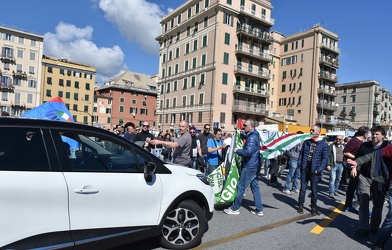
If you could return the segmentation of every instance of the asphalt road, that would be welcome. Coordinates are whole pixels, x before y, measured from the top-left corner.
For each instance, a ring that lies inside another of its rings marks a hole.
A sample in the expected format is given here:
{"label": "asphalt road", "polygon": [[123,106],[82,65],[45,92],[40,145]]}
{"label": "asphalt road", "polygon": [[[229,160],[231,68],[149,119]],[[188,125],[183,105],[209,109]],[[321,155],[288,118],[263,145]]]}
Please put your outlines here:
{"label": "asphalt road", "polygon": [[[269,186],[267,178],[261,177],[259,182],[261,190],[264,209],[264,217],[259,217],[249,212],[254,208],[253,198],[251,191],[247,190],[240,209],[241,215],[226,215],[220,210],[215,211],[213,219],[209,222],[209,230],[205,233],[202,243],[196,249],[265,249],[272,250],[277,249],[290,250],[295,249],[308,250],[354,249],[359,250],[372,248],[373,237],[362,239],[356,237],[355,232],[358,227],[358,215],[350,212],[341,212],[345,199],[345,185],[341,185],[338,198],[334,200],[328,198],[328,174],[324,172],[324,182],[320,184],[319,191],[318,204],[321,215],[313,217],[310,213],[310,199],[308,190],[305,202],[305,212],[301,215],[296,212],[298,194],[288,195],[281,192],[287,172],[286,169],[278,179],[280,185],[276,187]],[[116,248],[116,250],[133,249],[162,249],[156,241],[152,239]],[[392,249],[392,240],[390,240],[384,249]],[[388,209],[384,203],[383,219]],[[358,208],[358,203],[355,199],[353,205]]]}

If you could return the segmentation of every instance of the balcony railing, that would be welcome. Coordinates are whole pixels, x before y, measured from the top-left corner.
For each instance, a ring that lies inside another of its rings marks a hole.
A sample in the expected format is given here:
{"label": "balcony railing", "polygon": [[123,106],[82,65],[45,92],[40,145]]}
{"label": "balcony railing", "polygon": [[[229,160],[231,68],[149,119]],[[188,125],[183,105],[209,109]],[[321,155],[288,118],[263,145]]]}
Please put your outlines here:
{"label": "balcony railing", "polygon": [[326,43],[321,43],[320,46],[322,48],[326,48],[330,50],[339,54],[341,53],[340,48],[339,50],[336,46],[330,45],[329,45]]}
{"label": "balcony railing", "polygon": [[15,88],[13,84],[8,83],[4,83],[0,82],[0,90],[3,91],[11,91]]}
{"label": "balcony railing", "polygon": [[326,71],[322,71],[319,73],[319,77],[322,78],[333,81],[334,82],[338,82],[338,77],[336,76],[337,75]]}
{"label": "balcony railing", "polygon": [[263,59],[267,61],[271,61],[272,60],[272,56],[268,53],[270,52],[268,50],[267,53],[248,48],[241,46],[237,46],[236,44],[236,50],[237,54],[239,52],[246,54],[244,55],[252,56],[258,59]]}
{"label": "balcony railing", "polygon": [[233,105],[232,108],[233,112],[239,112],[253,114],[257,115],[268,116],[269,112],[269,111],[265,109],[252,107],[244,105]]}
{"label": "balcony railing", "polygon": [[250,16],[266,23],[269,25],[273,26],[274,24],[274,19],[270,18],[268,18],[260,12],[255,11],[247,8],[244,7],[246,6],[240,6],[240,13],[244,13],[250,15]]}
{"label": "balcony railing", "polygon": [[323,93],[328,95],[337,96],[336,91],[333,89],[322,88],[318,88],[318,90],[317,88],[318,94],[323,94]]}
{"label": "balcony railing", "polygon": [[264,71],[251,68],[247,68],[240,65],[236,65],[234,70],[237,72],[252,76],[258,77],[269,80],[271,78],[269,73]]}
{"label": "balcony railing", "polygon": [[11,61],[15,61],[15,59],[13,55],[8,53],[1,53],[1,55],[0,59],[2,60]]}
{"label": "balcony railing", "polygon": [[13,76],[16,77],[26,78],[27,76],[26,72],[23,72],[19,70],[18,71],[14,72],[16,71],[13,71]]}
{"label": "balcony railing", "polygon": [[339,68],[340,67],[339,60],[337,58],[333,58],[326,56],[320,56],[320,62],[321,62],[327,65],[328,66],[335,68]]}
{"label": "balcony railing", "polygon": [[235,85],[233,88],[233,91],[236,92],[258,96],[262,96],[263,97],[268,98],[270,97],[270,93],[267,91],[259,89],[256,89],[239,85]]}
{"label": "balcony railing", "polygon": [[337,111],[337,107],[335,103],[325,103],[319,102],[318,104],[317,102],[317,107],[322,109],[324,110],[328,110]]}
{"label": "balcony railing", "polygon": [[252,27],[248,25],[243,24],[242,26],[238,27],[237,28],[237,32],[248,35],[266,42],[268,43],[272,43],[273,42],[273,38],[269,32],[260,30],[260,29]]}

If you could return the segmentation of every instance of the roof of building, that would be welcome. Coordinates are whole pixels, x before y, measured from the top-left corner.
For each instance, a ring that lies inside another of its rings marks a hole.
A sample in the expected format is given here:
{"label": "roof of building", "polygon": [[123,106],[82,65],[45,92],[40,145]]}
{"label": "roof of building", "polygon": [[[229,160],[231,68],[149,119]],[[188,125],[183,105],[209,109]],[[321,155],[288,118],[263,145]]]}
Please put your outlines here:
{"label": "roof of building", "polygon": [[133,90],[144,90],[157,92],[157,84],[155,80],[151,79],[151,77],[147,75],[139,73],[128,71],[119,75],[107,82],[101,87],[97,88],[97,90],[99,90],[111,88],[128,89]]}

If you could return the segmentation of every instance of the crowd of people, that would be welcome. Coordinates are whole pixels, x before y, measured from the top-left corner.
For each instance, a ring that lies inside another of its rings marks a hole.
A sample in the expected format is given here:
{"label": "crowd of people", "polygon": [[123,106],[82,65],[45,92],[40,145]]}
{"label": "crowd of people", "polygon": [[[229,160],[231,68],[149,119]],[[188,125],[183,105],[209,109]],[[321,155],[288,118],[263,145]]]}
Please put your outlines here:
{"label": "crowd of people", "polygon": [[[263,161],[260,155],[260,136],[256,129],[254,120],[248,118],[245,122],[241,135],[244,140],[244,145],[242,149],[234,148],[232,152],[242,157],[242,168],[236,198],[229,208],[223,210],[225,214],[234,215],[240,214],[240,207],[246,188],[250,187],[254,197],[255,207],[251,212],[259,216],[263,216],[263,205],[258,180],[264,163],[264,176],[269,179],[269,184],[274,187],[278,185],[277,177],[281,173],[282,165],[287,165],[288,170],[282,191],[286,195],[298,194],[298,203],[296,208],[298,213],[304,213],[304,206],[307,188],[310,187],[310,213],[315,216],[320,214],[317,208],[319,182],[323,180],[323,172],[329,174],[328,193],[328,198],[335,199],[340,195],[341,184],[347,184],[345,203],[343,210],[358,214],[358,226],[355,235],[361,238],[373,236],[376,240],[374,249],[383,249],[392,232],[392,191],[389,187],[389,183],[392,178],[392,146],[386,137],[386,130],[380,126],[375,126],[370,129],[364,126],[358,128],[353,137],[346,137],[338,134],[333,142],[325,140],[325,136],[320,136],[321,127],[314,125],[309,132],[314,136],[298,144],[279,157]],[[149,130],[149,122],[144,122],[141,129],[132,123],[127,123],[124,127],[118,126],[114,132],[119,135],[138,144],[142,147],[152,152],[157,148],[161,149],[160,157],[166,162],[171,162],[202,171],[207,175],[211,174],[223,161],[232,137],[232,133],[224,133],[219,127],[212,130],[210,124],[206,124],[200,132],[186,121],[181,121],[177,130],[167,130],[164,135],[161,131],[156,138]],[[382,225],[382,212],[385,200],[389,200],[389,210]],[[359,202],[359,210],[353,207],[353,200],[356,195]],[[304,134],[301,130],[297,134]],[[372,202],[372,209],[368,208]]]}

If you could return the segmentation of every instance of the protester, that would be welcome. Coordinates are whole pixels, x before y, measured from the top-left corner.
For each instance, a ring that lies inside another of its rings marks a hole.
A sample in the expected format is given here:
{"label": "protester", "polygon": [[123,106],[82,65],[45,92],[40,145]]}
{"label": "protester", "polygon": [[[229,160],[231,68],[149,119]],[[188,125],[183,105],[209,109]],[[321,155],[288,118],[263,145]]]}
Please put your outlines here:
{"label": "protester", "polygon": [[242,169],[240,177],[238,184],[238,188],[236,197],[233,203],[230,208],[224,209],[224,213],[231,215],[237,215],[241,213],[239,209],[246,189],[250,184],[254,198],[255,206],[256,206],[255,210],[251,210],[252,213],[259,216],[263,216],[263,206],[262,202],[261,195],[258,183],[258,176],[261,167],[260,146],[259,132],[255,128],[255,121],[250,119],[245,121],[245,134],[243,135],[246,139],[243,149],[234,148],[234,153],[235,153],[242,157]]}
{"label": "protester", "polygon": [[[344,149],[343,153],[345,158],[348,159],[355,159],[358,151],[361,145],[365,140],[368,136],[369,130],[369,128],[365,126],[360,126],[362,127],[359,127],[355,135],[354,136],[348,143]],[[354,194],[357,189],[358,183],[358,176],[354,176],[350,175],[350,178],[348,186],[346,192],[346,197],[345,204],[343,208],[343,211],[349,211],[354,213],[358,213],[358,211],[352,206],[352,202],[354,197]],[[350,168],[348,171],[351,172]]]}
{"label": "protester", "polygon": [[[380,193],[376,184],[371,177],[371,165],[373,162],[362,163],[358,168],[353,167],[350,174],[355,177],[358,176],[359,210],[359,228],[354,235],[361,238],[367,237],[371,234],[376,235],[381,221],[383,206],[385,198],[385,193]],[[386,147],[389,144],[388,141],[383,141],[386,133],[384,128],[380,126],[375,126],[371,128],[371,140],[362,144],[361,145],[356,156],[357,158],[371,153],[378,149]],[[370,200],[372,200],[373,206],[370,223],[369,226],[369,206]]]}
{"label": "protester", "polygon": [[336,137],[336,141],[333,143],[329,145],[329,153],[327,169],[329,172],[330,179],[329,180],[329,198],[334,199],[335,199],[335,197],[339,196],[338,191],[342,173],[343,171],[343,152],[344,148],[343,143],[343,136],[341,135],[337,135]]}
{"label": "protester", "polygon": [[392,230],[392,185],[388,184],[392,181],[392,145],[389,145],[381,149],[377,150],[370,154],[365,155],[354,160],[349,159],[348,162],[352,167],[354,169],[366,163],[371,162],[371,176],[372,180],[377,188],[378,192],[384,192],[388,189],[387,187],[389,186],[389,201],[388,212],[383,223],[378,231],[375,242],[374,247],[375,250],[379,250],[384,249],[384,247],[391,236]]}
{"label": "protester", "polygon": [[162,144],[160,145],[171,147],[169,148],[174,148],[173,159],[173,163],[189,167],[192,167],[191,162],[190,155],[192,140],[190,133],[188,131],[189,126],[187,121],[184,120],[180,122],[179,127],[179,134],[180,136],[172,142],[163,141],[159,140],[149,140],[149,142],[153,145]]}
{"label": "protester", "polygon": [[203,159],[206,164],[205,169],[206,167],[206,174],[208,174],[208,168],[207,153],[208,155],[207,143],[208,139],[213,138],[214,138],[214,135],[210,133],[211,127],[209,124],[205,124],[204,127],[203,133],[200,133],[198,136],[199,142],[200,140],[201,150],[202,148]]}
{"label": "protester", "polygon": [[192,168],[195,169],[197,168],[197,160],[198,156],[202,157],[202,153],[200,145],[200,142],[196,135],[196,131],[194,127],[190,127],[189,132],[191,136],[192,140],[190,157],[191,157],[192,164]]}
{"label": "protester", "polygon": [[142,147],[147,149],[150,152],[152,152],[152,148],[150,144],[149,145],[149,141],[154,139],[154,135],[149,132],[149,128],[150,126],[149,122],[145,121],[144,121],[142,126],[142,130],[141,132],[136,134],[135,138],[135,142],[141,142]]}
{"label": "protester", "polygon": [[222,136],[222,130],[218,128],[214,130],[214,138],[212,138],[208,139],[207,144],[207,152],[208,150],[207,158],[208,164],[207,173],[208,175],[212,173],[223,161],[223,157],[222,150],[227,146],[223,143]]}
{"label": "protester", "polygon": [[[314,216],[320,214],[317,210],[317,197],[319,177],[323,170],[326,168],[328,160],[328,144],[320,137],[314,137],[304,141],[301,150],[298,161],[298,166],[301,170],[301,183],[299,196],[298,203],[298,207],[297,212],[301,214],[303,213],[304,204],[306,191],[309,180],[311,185],[311,214]],[[311,134],[316,135],[320,135],[320,126],[314,125],[310,131]]]}
{"label": "protester", "polygon": [[126,123],[124,127],[125,127],[125,131],[124,138],[129,140],[133,142],[135,141],[136,134],[135,131],[135,124],[133,122],[129,122],[127,123]]}
{"label": "protester", "polygon": [[[283,189],[283,193],[291,195],[293,190],[294,193],[299,193],[298,184],[300,177],[300,169],[298,168],[297,167],[299,155],[302,145],[302,143],[298,143],[297,145],[292,148],[288,151],[288,158],[289,156],[288,162],[289,168],[289,172],[286,177],[284,191]],[[303,134],[303,131],[299,131],[295,134]],[[290,191],[290,185],[292,182],[292,191]]]}

